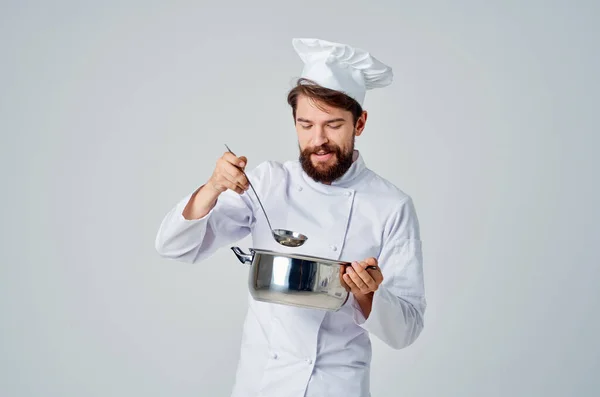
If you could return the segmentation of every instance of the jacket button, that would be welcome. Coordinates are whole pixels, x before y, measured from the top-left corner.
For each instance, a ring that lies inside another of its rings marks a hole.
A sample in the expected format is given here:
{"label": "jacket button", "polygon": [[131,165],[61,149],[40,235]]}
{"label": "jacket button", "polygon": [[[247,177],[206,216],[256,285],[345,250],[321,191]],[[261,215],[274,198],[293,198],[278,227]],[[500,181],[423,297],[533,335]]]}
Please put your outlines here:
{"label": "jacket button", "polygon": [[337,247],[334,245],[333,244],[330,248],[332,249],[330,250],[337,251]]}
{"label": "jacket button", "polygon": [[271,355],[273,359],[277,359],[277,357],[278,357],[276,353],[272,353]]}
{"label": "jacket button", "polygon": [[306,360],[309,365],[313,363],[313,360],[312,359],[308,359]]}
{"label": "jacket button", "polygon": [[345,193],[347,196],[351,196],[352,194],[352,192],[351,191],[348,191]]}

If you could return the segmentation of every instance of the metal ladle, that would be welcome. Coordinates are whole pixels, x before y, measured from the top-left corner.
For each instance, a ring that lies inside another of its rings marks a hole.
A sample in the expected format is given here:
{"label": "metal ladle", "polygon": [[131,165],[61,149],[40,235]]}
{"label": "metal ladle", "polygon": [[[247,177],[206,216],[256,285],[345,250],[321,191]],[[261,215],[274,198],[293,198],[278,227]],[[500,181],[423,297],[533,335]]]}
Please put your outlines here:
{"label": "metal ladle", "polygon": [[[253,186],[248,177],[242,169],[239,170],[246,176],[246,178],[256,197],[264,214],[275,241],[284,246],[291,247],[298,247],[304,244],[308,238],[304,235],[297,232],[287,230],[283,229],[273,229],[270,222],[265,210],[256,191]],[[224,145],[231,154],[235,155],[226,144]]]}

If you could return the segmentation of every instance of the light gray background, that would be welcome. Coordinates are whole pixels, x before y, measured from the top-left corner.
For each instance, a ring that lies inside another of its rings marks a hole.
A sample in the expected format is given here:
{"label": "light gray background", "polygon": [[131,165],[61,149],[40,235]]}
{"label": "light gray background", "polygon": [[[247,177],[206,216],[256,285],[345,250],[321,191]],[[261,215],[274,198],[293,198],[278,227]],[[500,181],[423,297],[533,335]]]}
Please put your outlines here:
{"label": "light gray background", "polygon": [[162,260],[154,251],[154,238],[161,219],[175,202],[207,179],[225,144],[249,158],[251,167],[266,159],[285,160],[297,157],[296,137],[285,96],[302,65],[291,47],[291,37],[318,37],[364,47],[395,69],[395,84],[367,95],[368,125],[358,144],[369,166],[413,196],[422,225],[428,305],[425,330],[414,346],[400,351],[390,350],[374,339],[373,397],[506,396],[598,396],[600,291],[598,153],[599,58],[597,16],[600,8],[591,1],[415,2],[395,1],[210,2],[122,1],[84,2],[3,1],[0,10],[0,105],[2,196],[2,237],[0,287],[0,396],[228,396],[232,384],[246,304],[246,270],[226,247],[205,262],[194,266]]}

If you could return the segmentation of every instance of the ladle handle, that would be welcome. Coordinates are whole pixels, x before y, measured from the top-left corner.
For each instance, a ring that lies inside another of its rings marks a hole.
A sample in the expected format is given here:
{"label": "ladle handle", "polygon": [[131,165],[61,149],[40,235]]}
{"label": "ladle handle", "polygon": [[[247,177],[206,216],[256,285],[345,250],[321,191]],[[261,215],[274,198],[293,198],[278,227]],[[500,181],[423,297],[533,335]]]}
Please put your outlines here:
{"label": "ladle handle", "polygon": [[[266,219],[270,229],[273,230],[268,217],[264,208],[257,193],[245,172],[240,168],[238,167],[240,170],[244,175],[248,181],[248,182],[256,197]],[[225,145],[225,146],[229,152],[235,156],[236,156],[226,144]]]}

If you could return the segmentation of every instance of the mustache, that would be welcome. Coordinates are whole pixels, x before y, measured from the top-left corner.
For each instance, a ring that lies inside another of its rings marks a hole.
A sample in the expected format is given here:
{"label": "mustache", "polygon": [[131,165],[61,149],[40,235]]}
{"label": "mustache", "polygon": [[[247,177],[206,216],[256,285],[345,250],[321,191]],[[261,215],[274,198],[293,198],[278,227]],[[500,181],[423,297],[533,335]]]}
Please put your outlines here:
{"label": "mustache", "polygon": [[324,144],[317,147],[310,148],[306,148],[303,152],[307,155],[315,153],[322,151],[329,152],[340,153],[341,151],[340,147],[336,145],[330,144]]}

